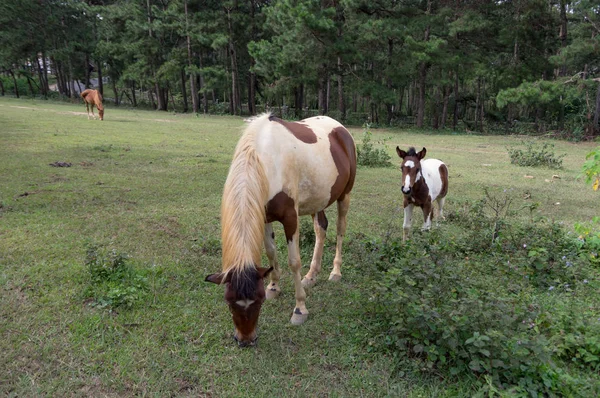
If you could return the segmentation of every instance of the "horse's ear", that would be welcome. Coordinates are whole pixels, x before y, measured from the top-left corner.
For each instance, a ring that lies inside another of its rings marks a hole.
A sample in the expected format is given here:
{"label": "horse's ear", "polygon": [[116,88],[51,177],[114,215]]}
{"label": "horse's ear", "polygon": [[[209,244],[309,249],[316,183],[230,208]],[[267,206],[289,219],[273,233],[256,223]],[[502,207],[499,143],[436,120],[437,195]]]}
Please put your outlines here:
{"label": "horse's ear", "polygon": [[224,275],[223,273],[214,273],[216,274],[211,274],[206,277],[205,280],[205,281],[214,283],[219,285],[222,284]]}
{"label": "horse's ear", "polygon": [[397,146],[396,149],[396,151],[399,157],[403,159],[407,154],[406,152],[402,150]]}
{"label": "horse's ear", "polygon": [[423,148],[418,154],[418,155],[419,160],[423,160],[421,159],[425,158],[426,154],[427,151],[425,147],[423,147]]}
{"label": "horse's ear", "polygon": [[273,270],[274,269],[272,266],[269,268],[263,268],[261,267],[257,268],[257,272],[258,272],[260,278],[264,278],[270,274]]}

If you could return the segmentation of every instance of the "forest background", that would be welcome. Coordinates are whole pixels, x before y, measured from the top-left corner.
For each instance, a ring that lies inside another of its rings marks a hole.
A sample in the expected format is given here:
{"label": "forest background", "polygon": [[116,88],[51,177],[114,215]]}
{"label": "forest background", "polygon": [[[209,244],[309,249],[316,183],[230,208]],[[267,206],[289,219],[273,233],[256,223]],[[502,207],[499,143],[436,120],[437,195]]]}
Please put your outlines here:
{"label": "forest background", "polygon": [[396,125],[504,133],[541,133],[573,139],[592,138],[600,134],[600,7],[596,1],[540,0],[473,1],[445,0],[250,0],[246,1],[182,0],[4,0],[0,5],[0,94],[76,98],[82,89],[96,85],[108,103],[168,111],[245,115],[274,110],[284,117],[297,119],[323,113],[349,124]]}

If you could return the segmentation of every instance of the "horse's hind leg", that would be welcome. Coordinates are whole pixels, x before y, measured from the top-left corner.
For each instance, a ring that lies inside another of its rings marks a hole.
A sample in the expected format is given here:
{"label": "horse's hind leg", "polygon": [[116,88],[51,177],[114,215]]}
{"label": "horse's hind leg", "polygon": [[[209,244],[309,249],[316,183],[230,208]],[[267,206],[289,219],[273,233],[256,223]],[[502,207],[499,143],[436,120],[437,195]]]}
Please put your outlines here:
{"label": "horse's hind leg", "polygon": [[280,292],[279,281],[281,272],[277,261],[276,254],[276,247],[275,245],[273,228],[271,223],[267,223],[265,226],[264,239],[264,244],[270,266],[273,267],[273,270],[270,274],[270,282],[267,288],[266,293],[266,299],[272,299],[278,296]]}
{"label": "horse's hind leg", "polygon": [[316,215],[312,215],[313,220],[313,224],[316,240],[312,260],[309,271],[302,280],[302,285],[305,287],[312,287],[316,283],[318,274],[321,270],[321,265],[328,221],[323,210]]}
{"label": "horse's hind leg", "polygon": [[445,218],[443,214],[443,209],[445,202],[445,197],[443,197],[437,199],[438,207],[438,213],[436,219],[436,224],[441,218],[441,220],[445,220]]}
{"label": "horse's hind leg", "polygon": [[347,214],[350,202],[350,195],[346,194],[343,199],[338,200],[337,204],[338,208],[337,230],[336,243],[336,253],[333,265],[333,269],[329,277],[329,281],[338,281],[341,279],[342,249],[343,241],[345,234],[347,223]]}

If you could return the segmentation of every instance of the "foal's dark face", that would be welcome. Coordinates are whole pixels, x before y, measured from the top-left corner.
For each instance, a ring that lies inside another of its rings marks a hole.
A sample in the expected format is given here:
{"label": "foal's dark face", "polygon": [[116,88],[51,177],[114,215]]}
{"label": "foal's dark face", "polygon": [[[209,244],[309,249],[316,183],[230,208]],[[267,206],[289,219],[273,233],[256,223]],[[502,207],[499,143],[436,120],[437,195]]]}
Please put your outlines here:
{"label": "foal's dark face", "polygon": [[399,157],[403,159],[401,167],[402,175],[402,181],[401,179],[402,186],[401,190],[404,195],[411,195],[412,189],[416,182],[423,178],[420,161],[426,156],[426,147],[417,153],[414,148],[410,148],[408,152],[404,151],[397,147],[396,150]]}
{"label": "foal's dark face", "polygon": [[264,268],[251,269],[237,273],[231,272],[223,279],[223,273],[208,275],[205,280],[211,282],[218,284],[225,283],[225,299],[230,309],[235,327],[234,338],[240,347],[254,346],[257,339],[256,327],[260,312],[261,307],[265,299],[264,279],[273,269],[272,267],[268,269]]}

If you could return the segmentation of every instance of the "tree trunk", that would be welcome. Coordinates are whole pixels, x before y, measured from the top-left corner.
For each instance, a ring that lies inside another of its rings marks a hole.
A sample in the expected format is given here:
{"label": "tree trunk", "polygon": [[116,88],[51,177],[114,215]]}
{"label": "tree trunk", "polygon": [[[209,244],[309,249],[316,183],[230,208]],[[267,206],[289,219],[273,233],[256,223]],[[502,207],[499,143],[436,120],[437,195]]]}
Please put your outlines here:
{"label": "tree trunk", "polygon": [[328,111],[327,106],[327,102],[326,98],[327,92],[327,83],[328,79],[326,70],[326,66],[327,65],[323,64],[320,69],[318,83],[318,101],[319,113],[324,116]]}
{"label": "tree trunk", "polygon": [[14,91],[16,98],[20,98],[17,81],[14,72],[11,70],[9,70],[9,72],[11,75],[13,79],[14,89]]}
{"label": "tree trunk", "polygon": [[[250,67],[248,87],[248,110],[250,115],[256,115],[256,76],[252,69],[255,65],[255,61],[253,57],[250,57]],[[251,8],[250,14],[251,22],[251,34],[252,40],[256,41],[257,34],[255,20],[255,0],[250,0]]]}
{"label": "tree trunk", "polygon": [[45,51],[42,51],[42,60],[43,72],[45,88],[45,92],[48,93],[49,91],[48,72],[47,63],[46,58]]}
{"label": "tree trunk", "polygon": [[156,110],[156,106],[153,95],[153,91],[150,89],[148,89],[148,95],[150,103],[152,108]]}
{"label": "tree trunk", "polygon": [[479,126],[479,110],[480,102],[481,82],[481,78],[478,77],[477,82],[476,104],[475,109],[475,118],[474,116],[475,122],[475,130],[480,131]]}
{"label": "tree trunk", "polygon": [[181,84],[182,88],[183,106],[183,112],[186,113],[188,112],[188,102],[187,98],[186,81],[186,77],[184,69],[182,67],[181,72]]}
{"label": "tree trunk", "polygon": [[89,54],[86,53],[85,56],[85,80],[84,85],[85,83],[85,89],[87,89],[91,87],[91,83],[90,81],[91,79],[90,62]]}
{"label": "tree trunk", "polygon": [[338,68],[338,109],[340,113],[340,122],[344,122],[346,118],[346,108],[344,98],[344,80],[342,72],[342,66],[341,57],[338,56],[337,64]]}
{"label": "tree trunk", "polygon": [[111,83],[113,90],[115,98],[115,106],[119,106],[119,97],[117,88],[115,80],[111,78]]}
{"label": "tree trunk", "polygon": [[443,103],[441,121],[441,128],[444,129],[446,128],[446,124],[448,111],[448,106],[449,98],[451,90],[449,86],[445,85],[443,88]]}
{"label": "tree trunk", "polygon": [[5,96],[5,89],[2,81],[0,78],[0,94],[1,96]]}
{"label": "tree trunk", "polygon": [[135,86],[135,81],[132,81],[131,85],[132,99],[133,107],[137,107],[136,91]]}
{"label": "tree trunk", "polygon": [[303,102],[303,94],[304,88],[303,83],[299,85],[294,87],[294,95],[295,101],[294,105],[295,109],[295,114],[296,118],[300,119],[302,118]]}
{"label": "tree trunk", "polygon": [[435,91],[434,98],[434,102],[432,120],[432,126],[435,130],[439,129],[439,119],[440,115],[439,114],[440,92],[440,88],[436,86]]}
{"label": "tree trunk", "polygon": [[459,90],[459,78],[458,73],[455,74],[454,93],[454,97],[453,118],[453,122],[452,129],[456,131],[458,120],[458,112],[459,96],[458,98]]}
{"label": "tree trunk", "polygon": [[[565,0],[560,0],[560,19],[561,23],[559,36],[561,43],[561,48],[564,49],[567,45],[567,28],[568,22],[566,9],[566,5],[567,1]],[[565,64],[560,66],[559,72],[559,76],[566,76],[567,72],[567,68]]]}
{"label": "tree trunk", "polygon": [[102,68],[102,64],[100,60],[96,60],[96,65],[98,77],[98,91],[100,92],[101,96],[104,96],[103,87],[103,81]]}
{"label": "tree trunk", "polygon": [[[418,128],[423,127],[425,111],[425,103],[426,85],[427,71],[429,66],[426,62],[422,62],[419,66],[419,96],[417,114],[417,122],[416,124]],[[427,26],[425,30],[424,39],[426,42],[429,40],[430,32],[430,26]],[[430,14],[432,4],[432,0],[428,0],[426,14]]]}
{"label": "tree trunk", "polygon": [[231,16],[231,8],[226,8],[227,14],[229,37],[229,51],[231,66],[231,77],[232,81],[231,92],[231,103],[230,110],[233,112],[231,113],[236,115],[241,114],[241,109],[240,90],[238,82],[238,78],[239,74],[237,62],[237,56],[235,47],[233,39],[233,32]]}
{"label": "tree trunk", "polygon": [[44,82],[44,77],[41,64],[40,63],[39,57],[35,57],[36,60],[38,76],[40,84],[39,85],[41,93],[44,97],[45,98],[47,98],[47,93],[45,81]]}
{"label": "tree trunk", "polygon": [[597,91],[595,107],[595,111],[592,124],[592,134],[595,135],[600,135],[600,124],[599,126],[600,118],[600,84],[599,82]]}

